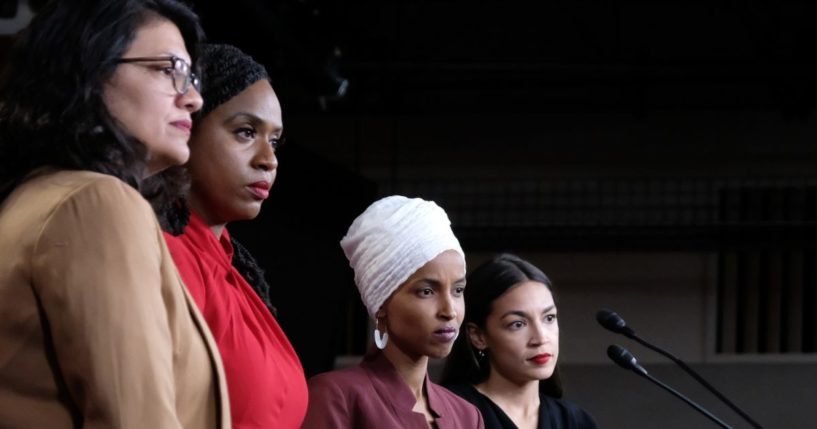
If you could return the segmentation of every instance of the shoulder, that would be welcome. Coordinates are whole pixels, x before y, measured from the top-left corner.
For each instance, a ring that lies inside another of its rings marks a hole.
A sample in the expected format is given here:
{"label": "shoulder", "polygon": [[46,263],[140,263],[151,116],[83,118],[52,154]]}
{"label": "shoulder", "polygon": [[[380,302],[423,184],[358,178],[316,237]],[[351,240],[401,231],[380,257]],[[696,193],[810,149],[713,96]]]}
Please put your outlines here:
{"label": "shoulder", "polygon": [[163,230],[163,237],[172,256],[175,263],[181,272],[182,267],[187,265],[194,266],[198,266],[199,257],[199,253],[195,251],[186,236],[182,235],[177,235],[175,236]]}
{"label": "shoulder", "polygon": [[451,385],[445,385],[444,388],[469,402],[476,404],[480,398],[480,396],[476,390],[472,385],[468,384],[455,384]]}
{"label": "shoulder", "polygon": [[121,193],[131,198],[137,199],[146,203],[138,191],[118,178],[110,175],[96,172],[81,170],[62,170],[41,175],[32,179],[33,182],[39,182],[40,185],[63,188],[67,194],[79,192],[108,192]]}
{"label": "shoulder", "polygon": [[[153,214],[149,204],[136,189],[116,177],[105,174],[87,171],[59,171],[34,178],[27,186],[35,187],[47,196],[51,196],[55,203],[55,211],[67,205],[73,206],[89,215],[104,221],[104,214],[113,214],[123,216],[127,218],[137,216],[153,218]],[[98,215],[93,215],[93,211],[98,211]]]}
{"label": "shoulder", "polygon": [[321,373],[311,377],[308,381],[308,386],[310,394],[317,393],[325,393],[342,392],[346,394],[357,391],[363,390],[364,386],[368,385],[368,378],[364,370],[359,366],[355,366],[349,368]]}
{"label": "shoulder", "polygon": [[436,394],[448,401],[458,403],[467,403],[469,406],[473,401],[470,399],[475,399],[480,395],[473,386],[466,384],[449,385],[444,387],[435,383],[428,383],[434,389]]}
{"label": "shoulder", "polygon": [[593,429],[597,427],[596,423],[593,417],[585,410],[571,401],[563,399],[555,398],[545,395],[540,395],[540,407],[546,407],[549,414],[558,416],[560,420],[565,421],[568,426],[567,427],[581,429]]}
{"label": "shoulder", "polygon": [[[482,422],[482,417],[478,407],[471,400],[453,392],[450,390],[434,383],[429,383],[428,386],[432,388],[435,394],[449,409],[451,413],[455,414],[462,424],[468,426],[475,425],[479,422]],[[463,387],[467,392],[468,385]]]}
{"label": "shoulder", "polygon": [[[214,275],[215,271],[221,265],[212,263],[208,260],[204,260],[205,254],[192,243],[190,237],[184,234],[176,236],[163,231],[163,237],[175,266],[184,284],[198,306],[210,324],[210,328],[217,337],[219,331],[229,325],[229,321],[215,322],[225,316],[224,312],[226,307],[218,304],[207,306],[214,291],[226,291],[220,282],[216,282],[213,287],[209,287],[216,279],[225,277]],[[217,303],[221,301],[218,294],[214,298]]]}
{"label": "shoulder", "polygon": [[175,236],[165,231],[162,234],[174,262],[178,270],[181,274],[186,284],[192,280],[188,276],[203,270],[203,265],[201,262],[201,253],[196,251],[189,241],[188,237],[181,235]]}
{"label": "shoulder", "polygon": [[335,371],[331,371],[313,376],[308,381],[308,406],[302,428],[356,427],[353,422],[358,411],[359,405],[370,403],[363,392],[367,384],[365,374],[356,367]]}
{"label": "shoulder", "polygon": [[34,174],[21,183],[12,194],[22,198],[35,198],[43,204],[56,205],[64,201],[91,195],[100,195],[132,201],[149,209],[149,204],[136,189],[114,176],[90,171],[78,170],[58,170],[56,171],[44,171]]}
{"label": "shoulder", "polygon": [[60,226],[65,221],[73,225],[81,225],[88,230],[108,228],[112,227],[124,234],[131,230],[144,234],[146,228],[159,229],[158,224],[149,203],[131,186],[116,177],[105,174],[87,171],[70,171],[66,170],[47,173],[35,177],[25,182],[19,190],[29,198],[37,200],[36,206],[45,211],[45,223]]}
{"label": "shoulder", "polygon": [[359,401],[368,401],[373,397],[378,396],[378,388],[375,386],[372,373],[362,366],[357,365],[355,366],[333,371],[326,372],[313,376],[307,381],[310,403],[314,399],[330,397],[341,397],[342,401],[353,407]]}
{"label": "shoulder", "polygon": [[168,232],[162,233],[177,266],[187,264],[196,267],[204,272],[208,272],[223,269],[223,264],[218,263],[224,256],[224,252],[211,245],[214,236],[210,228],[201,221],[195,213],[191,212],[190,219],[188,223],[180,234],[174,235]]}
{"label": "shoulder", "polygon": [[433,385],[436,391],[440,398],[449,403],[452,407],[468,411],[472,410],[476,411],[476,407],[469,401],[465,398],[459,395],[454,393],[446,388],[438,385]]}
{"label": "shoulder", "polygon": [[21,185],[17,211],[24,210],[30,219],[27,224],[31,231],[31,255],[33,263],[50,265],[77,263],[81,261],[94,269],[99,269],[100,260],[117,260],[139,265],[142,270],[162,265],[162,242],[158,223],[149,204],[135,189],[113,176],[83,171],[62,171],[41,175]]}

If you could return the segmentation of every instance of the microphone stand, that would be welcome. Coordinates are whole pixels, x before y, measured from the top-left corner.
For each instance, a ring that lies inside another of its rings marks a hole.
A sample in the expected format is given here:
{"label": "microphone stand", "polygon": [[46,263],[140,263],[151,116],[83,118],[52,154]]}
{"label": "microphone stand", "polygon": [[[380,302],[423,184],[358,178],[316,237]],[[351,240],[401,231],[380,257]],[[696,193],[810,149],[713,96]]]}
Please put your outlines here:
{"label": "microphone stand", "polygon": [[720,426],[725,429],[733,429],[733,428],[696,403],[691,400],[676,390],[652,376],[645,371],[644,372],[638,371],[633,371],[649,380],[682,400]]}
{"label": "microphone stand", "polygon": [[733,403],[683,361],[669,352],[642,339],[631,329],[626,329],[621,333],[632,339],[640,344],[668,358],[674,362],[697,381],[748,422],[756,429],[764,429],[761,425],[755,421],[737,406]]}

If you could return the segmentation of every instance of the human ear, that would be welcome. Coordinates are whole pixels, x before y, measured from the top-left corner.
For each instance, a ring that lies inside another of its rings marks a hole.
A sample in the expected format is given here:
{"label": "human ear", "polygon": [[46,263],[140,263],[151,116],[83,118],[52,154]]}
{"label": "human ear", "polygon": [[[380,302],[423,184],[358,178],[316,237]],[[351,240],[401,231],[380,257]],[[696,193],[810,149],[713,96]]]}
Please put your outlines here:
{"label": "human ear", "polygon": [[483,350],[487,348],[487,344],[484,333],[477,325],[472,322],[468,322],[466,326],[467,331],[469,339],[472,345],[479,350]]}
{"label": "human ear", "polygon": [[378,325],[382,323],[385,325],[387,319],[386,315],[385,306],[384,306],[375,313],[375,318],[376,322]]}

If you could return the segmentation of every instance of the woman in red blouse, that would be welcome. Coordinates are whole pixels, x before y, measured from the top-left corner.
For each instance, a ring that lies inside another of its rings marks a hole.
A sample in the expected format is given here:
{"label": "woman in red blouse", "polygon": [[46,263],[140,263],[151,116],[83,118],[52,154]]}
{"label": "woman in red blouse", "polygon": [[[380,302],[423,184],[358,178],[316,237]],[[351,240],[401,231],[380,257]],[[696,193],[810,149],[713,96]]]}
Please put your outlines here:
{"label": "woman in red blouse", "polygon": [[[224,362],[234,428],[240,429],[259,428],[300,428],[307,406],[307,391],[303,368],[294,350],[272,314],[268,296],[269,287],[248,252],[230,237],[225,225],[231,221],[253,219],[258,215],[275,179],[278,162],[275,152],[283,130],[280,104],[263,67],[235,47],[224,45],[203,45],[201,55],[203,82],[202,94],[206,106],[194,124],[190,141],[190,160],[186,166],[191,184],[189,197],[169,211],[159,208],[165,227],[182,233],[176,236],[166,233],[165,238],[183,280],[207,321],[219,347]],[[189,208],[189,223],[178,231],[187,216]]]}

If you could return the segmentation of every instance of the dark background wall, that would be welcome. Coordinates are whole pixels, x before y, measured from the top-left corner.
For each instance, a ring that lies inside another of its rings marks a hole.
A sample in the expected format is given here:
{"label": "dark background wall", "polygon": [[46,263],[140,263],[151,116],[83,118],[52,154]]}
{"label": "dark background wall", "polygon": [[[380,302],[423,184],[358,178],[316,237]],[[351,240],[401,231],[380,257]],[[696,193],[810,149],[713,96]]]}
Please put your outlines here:
{"label": "dark background wall", "polygon": [[767,427],[796,428],[813,426],[802,401],[817,394],[810,381],[817,370],[817,247],[814,240],[817,215],[816,25],[817,6],[803,2],[611,2],[576,0],[567,2],[447,1],[352,2],[235,0],[228,2],[194,2],[211,41],[234,43],[267,65],[283,105],[287,144],[281,149],[279,178],[260,218],[230,227],[266,266],[281,321],[310,375],[356,359],[371,337],[349,268],[337,244],[353,218],[378,196],[397,193],[433,199],[448,211],[473,266],[497,251],[510,250],[536,261],[557,283],[568,394],[588,408],[605,428],[706,427],[701,416],[608,363],[603,348],[614,341],[626,346],[668,381],[694,396],[739,428],[739,420],[696,390],[661,359],[599,328],[592,319],[597,308],[610,306],[625,315],[641,333],[686,358]]}

